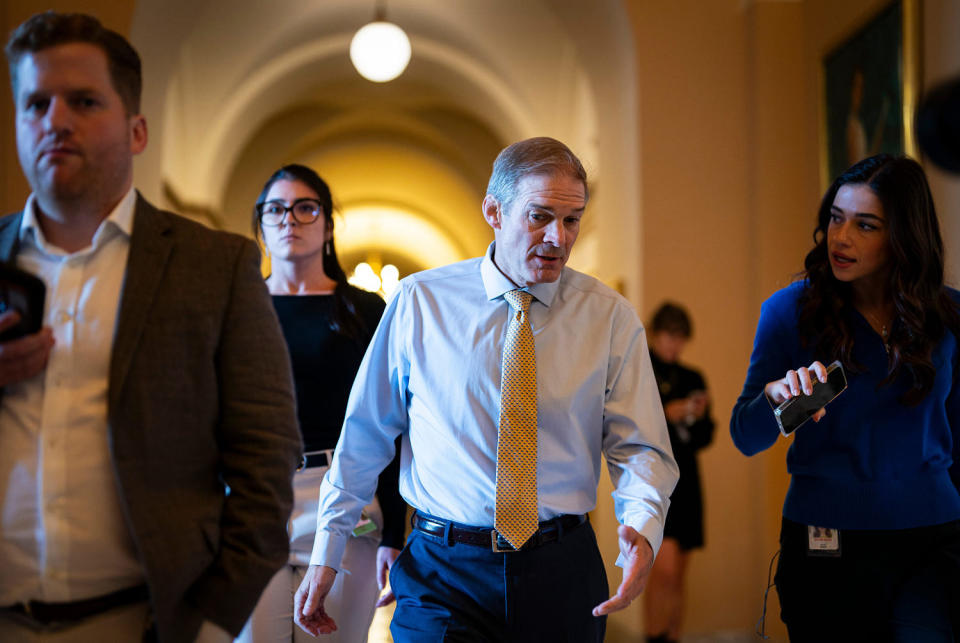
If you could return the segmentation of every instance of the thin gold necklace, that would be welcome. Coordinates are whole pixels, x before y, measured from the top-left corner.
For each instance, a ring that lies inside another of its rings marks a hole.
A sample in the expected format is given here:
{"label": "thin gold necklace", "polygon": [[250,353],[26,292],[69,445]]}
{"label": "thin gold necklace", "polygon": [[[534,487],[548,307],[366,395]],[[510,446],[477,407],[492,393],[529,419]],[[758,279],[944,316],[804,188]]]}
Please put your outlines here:
{"label": "thin gold necklace", "polygon": [[881,327],[880,334],[884,348],[889,355],[890,351],[889,334],[887,325],[881,321],[878,317],[870,313],[865,312],[866,316],[873,322],[877,324]]}

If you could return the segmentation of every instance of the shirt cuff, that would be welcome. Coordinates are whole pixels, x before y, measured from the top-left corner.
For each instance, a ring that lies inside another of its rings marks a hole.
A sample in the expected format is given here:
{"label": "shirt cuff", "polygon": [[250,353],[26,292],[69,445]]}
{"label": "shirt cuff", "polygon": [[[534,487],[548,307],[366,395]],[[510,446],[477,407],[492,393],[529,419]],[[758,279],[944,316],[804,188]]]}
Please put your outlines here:
{"label": "shirt cuff", "polygon": [[[655,560],[662,543],[663,533],[663,526],[655,519],[650,519],[641,525],[628,524],[633,528],[643,537],[648,541],[653,551],[653,555]],[[621,551],[614,565],[622,568],[626,565],[626,558]]]}
{"label": "shirt cuff", "polygon": [[316,533],[310,560],[310,565],[323,565],[339,571],[338,572],[342,570],[341,564],[347,542],[347,538],[343,537],[322,529],[318,529]]}

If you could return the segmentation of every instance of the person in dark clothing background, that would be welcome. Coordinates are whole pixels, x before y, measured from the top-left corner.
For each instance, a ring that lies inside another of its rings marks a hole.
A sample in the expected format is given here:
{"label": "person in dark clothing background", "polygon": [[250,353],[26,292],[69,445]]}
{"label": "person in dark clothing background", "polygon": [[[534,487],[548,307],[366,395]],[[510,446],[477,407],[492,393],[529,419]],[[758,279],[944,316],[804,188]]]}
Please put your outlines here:
{"label": "person in dark clothing background", "polygon": [[704,378],[698,371],[680,364],[678,360],[692,334],[692,324],[686,310],[677,304],[665,302],[656,311],[649,326],[651,359],[667,422],[671,444],[680,472],[680,479],[673,493],[665,527],[663,544],[652,571],[648,588],[645,594],[645,624],[648,643],[667,643],[679,640],[683,609],[685,573],[690,552],[703,546],[703,506],[697,452],[711,443],[714,429]]}

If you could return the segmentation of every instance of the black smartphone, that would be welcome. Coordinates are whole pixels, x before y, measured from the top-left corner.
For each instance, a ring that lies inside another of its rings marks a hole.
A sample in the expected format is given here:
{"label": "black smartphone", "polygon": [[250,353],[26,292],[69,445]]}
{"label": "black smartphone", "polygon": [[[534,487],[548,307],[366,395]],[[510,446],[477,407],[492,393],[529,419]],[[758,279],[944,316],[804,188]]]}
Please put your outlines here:
{"label": "black smartphone", "polygon": [[785,401],[773,410],[781,433],[785,436],[789,435],[813,416],[819,410],[839,395],[848,386],[842,365],[839,361],[835,361],[827,367],[827,382],[820,382],[816,376],[812,374],[813,391],[810,395],[801,394]]}
{"label": "black smartphone", "polygon": [[20,320],[18,324],[0,333],[0,341],[7,341],[37,332],[42,328],[46,287],[42,280],[30,273],[6,263],[0,263],[0,315],[12,309],[20,312]]}

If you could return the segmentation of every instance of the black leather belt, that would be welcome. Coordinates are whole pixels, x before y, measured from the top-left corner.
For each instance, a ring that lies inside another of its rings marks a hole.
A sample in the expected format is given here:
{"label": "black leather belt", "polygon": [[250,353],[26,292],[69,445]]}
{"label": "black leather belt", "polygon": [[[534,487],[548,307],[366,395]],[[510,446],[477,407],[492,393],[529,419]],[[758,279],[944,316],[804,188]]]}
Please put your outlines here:
{"label": "black leather belt", "polygon": [[11,606],[0,608],[4,611],[19,615],[45,626],[56,624],[70,624],[113,609],[145,601],[149,598],[148,586],[144,585],[128,588],[98,597],[70,602],[47,603],[33,600]]}
{"label": "black leather belt", "polygon": [[492,549],[492,551],[502,553],[529,550],[560,539],[563,533],[581,525],[587,521],[586,515],[565,515],[540,523],[540,527],[518,551],[494,529],[489,528],[461,526],[451,522],[416,512],[410,520],[413,528],[429,535],[443,537],[449,528],[449,543],[460,543]]}

